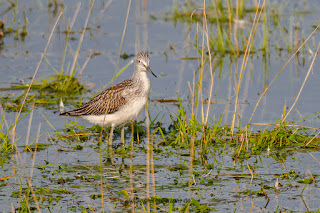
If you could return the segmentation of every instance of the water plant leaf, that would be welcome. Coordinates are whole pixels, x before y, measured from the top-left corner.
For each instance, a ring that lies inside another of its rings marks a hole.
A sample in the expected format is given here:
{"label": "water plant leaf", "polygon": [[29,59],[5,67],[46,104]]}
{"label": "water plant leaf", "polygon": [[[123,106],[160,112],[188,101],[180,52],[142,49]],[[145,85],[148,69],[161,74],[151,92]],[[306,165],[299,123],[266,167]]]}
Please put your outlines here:
{"label": "water plant leaf", "polygon": [[121,189],[121,194],[128,200],[129,200],[129,196],[128,192],[124,189],[122,191]]}
{"label": "water plant leaf", "polygon": [[297,181],[298,183],[305,184],[312,184],[313,183],[312,179],[308,178],[306,179],[302,179]]}

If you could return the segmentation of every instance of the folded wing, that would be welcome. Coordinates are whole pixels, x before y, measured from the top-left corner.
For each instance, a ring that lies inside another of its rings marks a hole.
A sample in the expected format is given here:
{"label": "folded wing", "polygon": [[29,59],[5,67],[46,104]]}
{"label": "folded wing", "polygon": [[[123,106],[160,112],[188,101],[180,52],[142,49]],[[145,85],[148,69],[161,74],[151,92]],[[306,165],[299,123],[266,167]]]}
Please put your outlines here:
{"label": "folded wing", "polygon": [[66,112],[60,114],[60,115],[71,116],[94,115],[98,115],[111,114],[117,112],[122,106],[126,104],[128,100],[122,95],[122,92],[123,88],[128,88],[133,86],[132,80],[128,79],[107,89],[98,95],[90,101],[73,110]]}

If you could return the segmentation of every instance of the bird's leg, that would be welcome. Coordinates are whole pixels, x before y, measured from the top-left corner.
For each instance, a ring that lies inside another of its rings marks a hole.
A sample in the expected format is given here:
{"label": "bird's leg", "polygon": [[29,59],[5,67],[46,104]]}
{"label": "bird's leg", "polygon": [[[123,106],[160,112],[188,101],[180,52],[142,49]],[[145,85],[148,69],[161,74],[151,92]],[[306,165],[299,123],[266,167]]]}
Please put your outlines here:
{"label": "bird's leg", "polygon": [[122,149],[124,147],[125,143],[124,129],[124,125],[123,123],[121,130],[121,143]]}
{"label": "bird's leg", "polygon": [[112,147],[113,137],[114,126],[112,124],[109,136],[108,145],[110,147]]}

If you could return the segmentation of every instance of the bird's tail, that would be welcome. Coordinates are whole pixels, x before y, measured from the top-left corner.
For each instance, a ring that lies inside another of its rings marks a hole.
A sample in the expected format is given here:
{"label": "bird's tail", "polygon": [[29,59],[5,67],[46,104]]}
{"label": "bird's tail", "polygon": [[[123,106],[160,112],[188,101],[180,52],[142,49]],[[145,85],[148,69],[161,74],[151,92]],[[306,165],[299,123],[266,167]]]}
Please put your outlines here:
{"label": "bird's tail", "polygon": [[58,115],[62,116],[79,116],[79,114],[78,114],[73,111],[69,111],[67,112],[63,112]]}

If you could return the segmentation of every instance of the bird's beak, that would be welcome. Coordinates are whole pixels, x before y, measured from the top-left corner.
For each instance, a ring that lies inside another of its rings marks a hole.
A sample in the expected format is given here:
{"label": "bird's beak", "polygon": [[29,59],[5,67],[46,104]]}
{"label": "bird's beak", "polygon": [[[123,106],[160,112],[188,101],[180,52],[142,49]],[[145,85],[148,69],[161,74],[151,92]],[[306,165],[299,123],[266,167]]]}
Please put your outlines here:
{"label": "bird's beak", "polygon": [[152,71],[149,66],[145,68],[147,69],[147,71],[157,78],[157,77]]}

